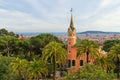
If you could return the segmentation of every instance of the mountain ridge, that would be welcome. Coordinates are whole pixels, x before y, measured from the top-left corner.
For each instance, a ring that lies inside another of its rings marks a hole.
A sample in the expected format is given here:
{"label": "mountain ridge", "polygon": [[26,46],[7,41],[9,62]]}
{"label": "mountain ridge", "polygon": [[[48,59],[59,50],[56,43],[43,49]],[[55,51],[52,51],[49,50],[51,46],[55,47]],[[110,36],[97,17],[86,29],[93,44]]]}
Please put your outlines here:
{"label": "mountain ridge", "polygon": [[83,32],[79,32],[76,34],[120,34],[120,32],[111,32],[99,31],[85,31]]}
{"label": "mountain ridge", "polygon": [[[120,32],[110,32],[98,31],[85,31],[83,32],[77,32],[77,34],[120,34]],[[16,34],[29,35],[37,35],[45,32],[16,32]],[[67,34],[67,32],[46,32],[48,33],[56,35],[63,34]]]}

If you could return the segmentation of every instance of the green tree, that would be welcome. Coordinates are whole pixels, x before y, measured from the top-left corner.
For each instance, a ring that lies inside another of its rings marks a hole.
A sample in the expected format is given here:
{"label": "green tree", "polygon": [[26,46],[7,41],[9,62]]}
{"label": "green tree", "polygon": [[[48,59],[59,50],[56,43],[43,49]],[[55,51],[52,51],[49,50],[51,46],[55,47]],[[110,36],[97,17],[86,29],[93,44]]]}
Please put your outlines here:
{"label": "green tree", "polygon": [[109,73],[109,74],[105,72],[103,68],[101,68],[101,66],[92,65],[90,64],[86,64],[84,67],[80,68],[77,72],[67,76],[66,80],[111,80],[115,79],[115,74],[114,76],[113,72]]}
{"label": "green tree", "polygon": [[1,29],[0,30],[0,34],[1,36],[8,35],[8,31],[4,28],[3,28]]}
{"label": "green tree", "polygon": [[5,55],[10,56],[14,51],[16,47],[16,43],[18,39],[12,36],[0,36],[0,44],[1,42],[0,47],[0,52],[4,54],[2,55]]}
{"label": "green tree", "polygon": [[13,36],[15,36],[15,33],[13,32],[8,32],[8,35]]}
{"label": "green tree", "polygon": [[[28,74],[27,75],[28,71],[27,73],[28,65],[28,61],[24,59],[15,58],[17,59],[15,60],[11,63],[11,68],[15,74],[15,75],[19,77],[16,78],[19,80],[26,79]],[[16,75],[17,73],[18,75]]]}
{"label": "green tree", "polygon": [[19,44],[19,47],[21,47],[24,54],[25,54],[31,51],[31,47],[30,40],[28,39],[24,39],[26,40],[21,40]]}
{"label": "green tree", "polygon": [[104,42],[103,45],[103,50],[107,52],[109,52],[112,46],[117,45],[115,44],[120,44],[120,40],[108,40]]}
{"label": "green tree", "polygon": [[32,47],[32,51],[33,50],[35,54],[39,54],[41,56],[42,55],[42,51],[44,47],[52,41],[61,42],[62,43],[57,37],[51,34],[48,34],[44,33],[42,34],[41,34],[31,38],[30,41]]}
{"label": "green tree", "polygon": [[12,71],[10,67],[10,63],[16,58],[12,57],[8,57],[0,55],[0,79],[3,80],[14,80],[13,78],[13,74],[12,76],[11,72]]}
{"label": "green tree", "polygon": [[119,78],[120,68],[120,45],[118,44],[114,46],[113,46],[110,51],[109,54],[109,55],[114,61],[116,66],[116,70],[115,68],[117,74],[117,78]]}
{"label": "green tree", "polygon": [[34,59],[33,61],[30,61],[30,65],[28,69],[29,74],[28,72],[29,75],[29,79],[34,80],[32,79],[39,80],[40,77],[41,79],[44,74],[46,76],[48,72],[47,67],[46,69],[45,62],[44,64],[42,60],[40,60],[38,61]]}
{"label": "green tree", "polygon": [[16,34],[15,33],[11,31],[12,32],[7,32],[9,31],[4,28],[3,28],[1,29],[0,30],[0,36],[16,36]]}
{"label": "green tree", "polygon": [[105,56],[98,55],[100,56],[94,60],[96,61],[93,63],[98,66],[99,66],[105,70],[106,70],[107,73],[114,69],[115,66],[114,65],[112,59],[107,56],[103,55]]}
{"label": "green tree", "polygon": [[28,60],[32,60],[33,51],[32,50],[32,46],[30,42],[30,39],[24,39],[22,40],[18,40],[16,48],[16,52],[17,56],[20,56],[18,57],[24,58]]}
{"label": "green tree", "polygon": [[47,44],[43,50],[43,54],[42,57],[44,61],[48,61],[50,58],[52,63],[53,61],[53,80],[56,80],[56,64],[64,64],[66,60],[67,56],[67,52],[63,47],[64,45],[60,43],[54,42],[50,42],[48,45]]}
{"label": "green tree", "polygon": [[98,45],[93,41],[87,39],[83,40],[82,40],[79,45],[78,43],[77,46],[75,45],[77,48],[77,57],[79,57],[83,54],[86,54],[86,60],[88,64],[89,62],[89,57],[93,59],[94,58],[98,56]]}

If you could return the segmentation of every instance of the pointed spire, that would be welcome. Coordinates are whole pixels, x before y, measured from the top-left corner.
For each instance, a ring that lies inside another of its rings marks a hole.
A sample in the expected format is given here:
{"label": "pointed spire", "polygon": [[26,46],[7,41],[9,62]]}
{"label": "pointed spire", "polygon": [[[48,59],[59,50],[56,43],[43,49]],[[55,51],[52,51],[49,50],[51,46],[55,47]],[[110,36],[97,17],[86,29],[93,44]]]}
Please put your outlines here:
{"label": "pointed spire", "polygon": [[71,7],[70,13],[71,11],[71,15],[70,26],[71,30],[74,30],[74,26],[73,19],[72,11],[73,11]]}
{"label": "pointed spire", "polygon": [[75,26],[74,25],[73,20],[73,15],[71,14],[70,26],[71,27]]}

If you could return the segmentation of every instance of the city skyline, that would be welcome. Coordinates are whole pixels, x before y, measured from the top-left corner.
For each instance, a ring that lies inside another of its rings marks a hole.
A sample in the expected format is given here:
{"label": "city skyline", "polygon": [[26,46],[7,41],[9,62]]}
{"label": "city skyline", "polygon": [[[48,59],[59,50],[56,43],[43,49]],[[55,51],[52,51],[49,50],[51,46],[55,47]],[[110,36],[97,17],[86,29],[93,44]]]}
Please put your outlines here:
{"label": "city skyline", "polygon": [[99,31],[116,32],[120,32],[120,1],[118,0],[49,0],[51,1],[45,0],[0,0],[0,28],[5,28],[9,30],[9,31],[20,32],[67,32],[70,22],[70,18],[71,12],[70,14],[70,9],[73,8],[73,11],[74,23],[77,30],[77,32],[90,31],[90,30]]}

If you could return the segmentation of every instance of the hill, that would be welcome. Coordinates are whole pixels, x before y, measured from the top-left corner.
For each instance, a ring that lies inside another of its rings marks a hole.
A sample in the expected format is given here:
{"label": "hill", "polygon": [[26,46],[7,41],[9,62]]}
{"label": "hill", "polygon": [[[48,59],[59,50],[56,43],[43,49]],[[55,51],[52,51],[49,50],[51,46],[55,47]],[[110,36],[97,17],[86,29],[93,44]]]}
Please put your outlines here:
{"label": "hill", "polygon": [[83,32],[76,33],[79,34],[120,34],[120,32],[109,32],[97,31],[87,31]]}

